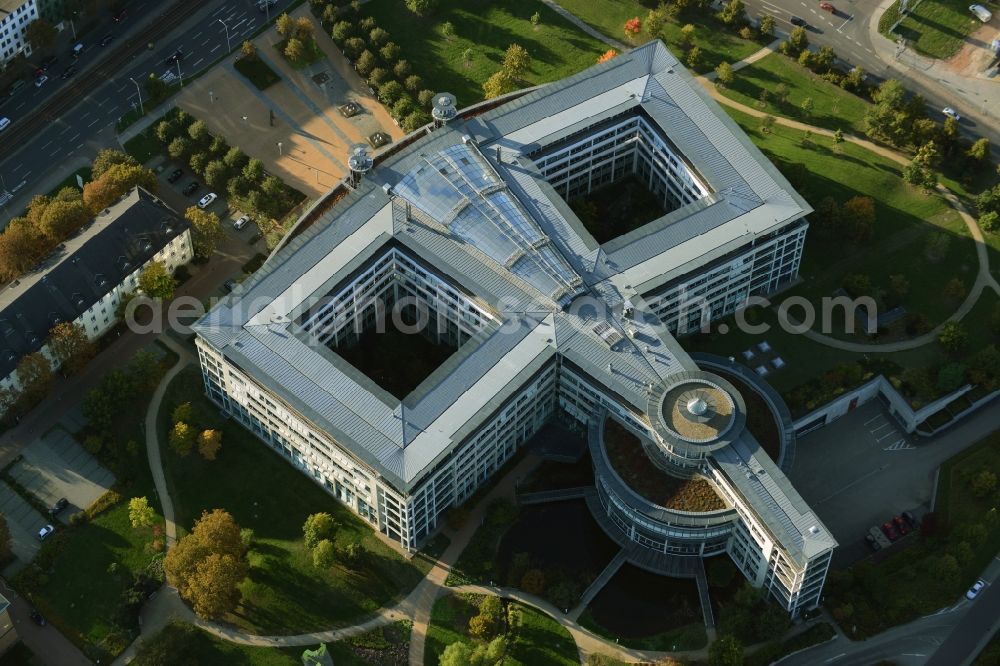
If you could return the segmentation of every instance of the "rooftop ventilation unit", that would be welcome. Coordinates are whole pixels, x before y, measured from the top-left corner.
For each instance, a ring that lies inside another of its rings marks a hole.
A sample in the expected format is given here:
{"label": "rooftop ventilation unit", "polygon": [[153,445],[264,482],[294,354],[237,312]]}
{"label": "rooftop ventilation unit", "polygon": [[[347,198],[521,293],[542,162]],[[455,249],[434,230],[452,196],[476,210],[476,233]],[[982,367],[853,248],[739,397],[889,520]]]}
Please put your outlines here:
{"label": "rooftop ventilation unit", "polygon": [[348,164],[351,171],[350,178],[350,186],[356,189],[360,183],[363,177],[373,166],[373,159],[368,153],[368,148],[366,144],[358,143],[351,146]]}
{"label": "rooftop ventilation unit", "polygon": [[456,98],[452,93],[443,92],[435,95],[432,102],[432,107],[431,114],[434,120],[435,127],[439,128],[452,119],[457,116]]}
{"label": "rooftop ventilation unit", "polygon": [[609,348],[613,348],[617,343],[624,339],[620,333],[605,321],[601,321],[593,327],[593,331],[603,339]]}

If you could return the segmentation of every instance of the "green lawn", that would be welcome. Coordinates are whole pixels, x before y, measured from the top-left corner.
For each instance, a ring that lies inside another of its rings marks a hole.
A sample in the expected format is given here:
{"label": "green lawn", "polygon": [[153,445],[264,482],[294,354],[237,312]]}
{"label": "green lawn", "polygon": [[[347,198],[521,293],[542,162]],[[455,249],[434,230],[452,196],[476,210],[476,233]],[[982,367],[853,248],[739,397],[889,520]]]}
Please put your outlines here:
{"label": "green lawn", "polygon": [[[751,107],[774,115],[792,118],[809,124],[860,135],[864,135],[864,114],[870,104],[863,99],[825,80],[805,67],[779,53],[774,53],[736,72],[732,83],[721,91],[725,96]],[[787,102],[782,103],[775,99],[775,90],[779,84],[784,84],[789,92]],[[805,98],[812,98],[814,105],[813,110],[807,115],[800,106]],[[759,97],[764,89],[768,93],[766,102],[762,104]]]}
{"label": "green lawn", "polygon": [[143,164],[156,155],[162,153],[162,146],[153,133],[157,122],[124,143],[124,148],[126,152],[136,158],[139,162]]}
{"label": "green lawn", "polygon": [[[742,39],[724,29],[722,25],[712,19],[710,13],[692,10],[675,21],[667,21],[660,36],[673,52],[683,61],[685,49],[681,45],[681,27],[689,22],[696,28],[692,43],[701,49],[704,57],[704,65],[697,70],[701,73],[711,71],[721,62],[733,63],[752,54],[762,47],[759,43]],[[626,41],[623,29],[624,23],[631,18],[638,17],[644,22],[649,10],[655,3],[644,4],[636,0],[560,0],[559,4],[590,25],[606,35],[622,42]],[[657,37],[644,31],[633,43],[641,44]]]}
{"label": "green lawn", "polygon": [[[135,666],[180,666],[190,664],[199,664],[217,666],[301,666],[303,651],[318,646],[279,648],[257,647],[231,643],[190,625],[173,622],[147,641],[131,663]],[[367,666],[371,664],[403,664],[409,649],[410,622],[402,621],[345,640],[327,644],[328,652],[337,666]]]}
{"label": "green lawn", "polygon": [[53,197],[61,190],[66,187],[72,187],[82,191],[77,181],[78,174],[85,184],[90,181],[92,174],[92,169],[89,167],[82,167],[66,178],[48,192],[47,196]]}
{"label": "green lawn", "polygon": [[[181,373],[169,386],[159,417],[161,442],[166,442],[166,430],[173,407],[186,400],[194,404],[199,426],[221,428],[224,442],[217,461],[204,461],[196,452],[182,459],[169,448],[163,451],[165,468],[179,526],[190,527],[202,511],[221,507],[231,512],[241,527],[254,529],[256,541],[249,555],[251,572],[242,586],[243,602],[229,620],[247,631],[271,634],[298,633],[354,623],[411,590],[429,569],[429,562],[422,558],[404,559],[399,552],[382,541],[370,527],[276,453],[233,420],[222,421],[217,408],[203,397],[200,373],[192,366]],[[308,515],[322,510],[333,514],[338,524],[336,544],[361,543],[366,552],[365,564],[355,570],[339,565],[329,571],[315,569],[301,538],[301,526]]]}
{"label": "green lawn", "polygon": [[[546,614],[532,607],[516,602],[506,602],[511,625],[507,628],[507,654],[502,663],[506,666],[569,666],[579,664],[578,650],[569,632]],[[444,649],[449,645],[456,642],[472,643],[475,639],[471,638],[467,629],[469,619],[478,613],[478,606],[483,596],[470,594],[447,595],[437,600],[432,609],[431,622],[428,628],[425,649],[425,666],[436,666]]]}
{"label": "green lawn", "polygon": [[895,34],[908,39],[909,45],[921,53],[934,58],[945,59],[954,55],[960,50],[968,35],[983,25],[968,9],[970,3],[965,0],[921,0],[914,10],[897,26]]}
{"label": "green lawn", "polygon": [[[401,47],[402,55],[423,79],[427,88],[451,92],[457,96],[460,106],[464,107],[483,98],[482,82],[498,70],[503,53],[513,42],[525,47],[532,59],[525,83],[533,85],[561,79],[593,65],[606,48],[603,43],[585,34],[538,0],[502,0],[471,5],[464,0],[442,0],[432,17],[421,18],[405,10],[397,0],[372,0],[362,5],[362,13],[374,17],[378,25],[388,31],[391,39]],[[445,21],[454,24],[456,35],[451,41],[442,36],[440,27]],[[536,31],[529,19],[537,11],[542,20]],[[465,63],[462,55],[469,48],[474,53],[471,62]]]}
{"label": "green lawn", "polygon": [[991,511],[995,505],[995,492],[982,498],[975,497],[970,490],[970,480],[976,473],[986,470],[1000,476],[1000,433],[993,434],[949,460],[941,467],[938,483],[935,529],[879,562],[865,560],[846,571],[831,572],[826,594],[826,605],[846,632],[855,624],[859,628],[852,638],[860,639],[955,603],[1000,549],[1000,525]]}
{"label": "green lawn", "polygon": [[583,627],[604,638],[618,642],[623,646],[631,649],[662,651],[695,650],[703,648],[708,644],[708,637],[703,623],[697,622],[678,627],[655,635],[638,638],[621,637],[601,626],[592,616],[589,610],[585,610],[579,619],[579,624]]}
{"label": "green lawn", "polygon": [[272,69],[259,57],[247,58],[241,58],[236,59],[234,65],[235,69],[251,81],[258,90],[264,90],[280,81],[280,76]]}

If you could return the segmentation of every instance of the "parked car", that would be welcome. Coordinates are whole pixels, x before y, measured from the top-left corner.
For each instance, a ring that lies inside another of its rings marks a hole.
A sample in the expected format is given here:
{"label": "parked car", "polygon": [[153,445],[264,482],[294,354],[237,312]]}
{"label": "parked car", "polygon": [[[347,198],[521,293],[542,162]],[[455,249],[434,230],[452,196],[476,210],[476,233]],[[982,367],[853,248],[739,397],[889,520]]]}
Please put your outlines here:
{"label": "parked car", "polygon": [[36,625],[41,626],[46,626],[47,622],[37,609],[32,609],[29,614],[30,618]]}
{"label": "parked car", "polygon": [[173,65],[183,59],[183,54],[182,50],[178,48],[176,51],[165,60],[165,64],[169,65]]}
{"label": "parked car", "polygon": [[182,169],[177,168],[167,178],[168,183],[174,183],[182,177],[183,173]]}
{"label": "parked car", "polygon": [[273,7],[277,5],[278,0],[258,0],[257,7],[261,12],[265,12],[269,8]]}
{"label": "parked car", "polygon": [[113,34],[108,33],[104,36],[99,43],[100,47],[104,47],[112,42],[114,38]]}
{"label": "parked car", "polygon": [[38,540],[43,540],[47,537],[54,532],[55,528],[51,525],[47,525],[39,530],[38,535]]}
{"label": "parked car", "polygon": [[74,45],[71,50],[70,54],[74,59],[79,58],[82,54],[84,50],[84,46],[82,42],[81,42]]}
{"label": "parked car", "polygon": [[969,6],[969,11],[975,15],[982,23],[988,23],[992,18],[992,14],[985,6],[978,4],[973,4]]}
{"label": "parked car", "polygon": [[972,600],[976,598],[981,590],[986,586],[986,582],[981,579],[975,582],[971,588],[967,591],[966,595],[967,599]]}
{"label": "parked car", "polygon": [[49,56],[39,63],[39,68],[44,71],[47,71],[53,64],[57,62],[57,58],[54,56]]}
{"label": "parked car", "polygon": [[66,68],[63,71],[60,75],[62,79],[67,79],[71,77],[78,71],[76,65],[71,65]]}
{"label": "parked car", "polygon": [[831,13],[835,13],[835,8],[831,3],[827,2],[819,2],[820,9]]}
{"label": "parked car", "polygon": [[69,501],[65,498],[60,498],[49,510],[50,515],[54,516],[61,512],[69,506]]}
{"label": "parked car", "polygon": [[6,117],[0,117],[0,131],[5,130],[11,124],[11,120]]}
{"label": "parked car", "polygon": [[900,535],[895,527],[892,522],[885,522],[881,527],[882,531],[890,541],[894,541],[898,539]]}
{"label": "parked car", "polygon": [[124,9],[123,9],[113,16],[113,21],[116,23],[120,23],[125,20],[128,12]]}
{"label": "parked car", "polygon": [[238,231],[243,229],[250,221],[250,217],[247,215],[243,215],[233,223],[234,229]]}
{"label": "parked car", "polygon": [[790,17],[790,23],[796,26],[805,27],[808,23],[803,19],[794,15]]}
{"label": "parked car", "polygon": [[880,546],[876,538],[872,534],[866,534],[865,539],[868,546],[874,551],[880,550]]}
{"label": "parked car", "polygon": [[49,79],[47,75],[43,74],[36,78],[34,84],[36,88],[42,87]]}
{"label": "parked car", "polygon": [[961,117],[951,106],[947,106],[942,109],[942,113],[947,116],[952,118],[957,121],[961,119]]}
{"label": "parked car", "polygon": [[200,209],[204,209],[211,205],[217,198],[217,195],[214,193],[208,193],[199,200],[197,205]]}
{"label": "parked car", "polygon": [[182,190],[182,194],[186,195],[190,195],[197,191],[201,185],[196,181],[192,181]]}
{"label": "parked car", "polygon": [[912,528],[916,529],[919,525],[917,520],[913,513],[909,511],[904,511],[901,516],[909,523]]}
{"label": "parked car", "polygon": [[906,535],[910,531],[910,527],[901,515],[896,515],[893,520],[893,523],[898,530],[901,535]]}
{"label": "parked car", "polygon": [[227,292],[231,292],[236,288],[237,284],[236,280],[230,279],[224,283],[224,287]]}

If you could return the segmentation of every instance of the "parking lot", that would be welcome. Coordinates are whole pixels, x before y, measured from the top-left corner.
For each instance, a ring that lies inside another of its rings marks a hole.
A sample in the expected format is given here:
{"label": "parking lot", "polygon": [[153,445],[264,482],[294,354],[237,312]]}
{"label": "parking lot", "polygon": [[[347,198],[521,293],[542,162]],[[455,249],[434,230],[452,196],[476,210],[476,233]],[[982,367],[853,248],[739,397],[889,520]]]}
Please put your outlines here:
{"label": "parking lot", "polygon": [[880,525],[907,510],[919,518],[929,509],[935,473],[943,452],[940,446],[905,433],[876,399],[829,425],[798,440],[794,466],[789,476],[796,488],[829,528],[840,544],[834,561],[843,565],[870,553],[863,540],[870,527]]}
{"label": "parking lot", "polygon": [[52,506],[61,498],[66,498],[70,505],[58,515],[58,520],[67,524],[71,515],[88,507],[114,484],[114,476],[78,444],[67,431],[57,427],[24,449],[23,458],[10,469],[10,476],[46,506]]}
{"label": "parking lot", "polygon": [[17,559],[3,571],[5,576],[10,576],[32,560],[40,546],[38,535],[39,530],[49,522],[47,518],[38,513],[28,502],[14,491],[8,484],[0,482],[0,511],[6,519],[11,536],[11,548]]}

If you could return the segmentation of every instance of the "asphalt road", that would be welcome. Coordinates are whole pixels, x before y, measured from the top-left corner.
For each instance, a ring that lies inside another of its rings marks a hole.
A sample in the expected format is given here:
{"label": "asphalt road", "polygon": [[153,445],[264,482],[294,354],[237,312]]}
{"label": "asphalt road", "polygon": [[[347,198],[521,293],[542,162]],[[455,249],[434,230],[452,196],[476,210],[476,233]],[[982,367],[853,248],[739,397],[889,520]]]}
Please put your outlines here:
{"label": "asphalt road", "polygon": [[[168,71],[177,74],[178,67],[167,63],[166,59],[178,49],[185,54],[179,68],[182,78],[190,77],[210,66],[226,54],[228,29],[229,43],[234,51],[265,23],[265,14],[257,9],[253,0],[216,0],[205,3],[177,30],[89,93],[73,108],[62,114],[42,131],[21,145],[4,148],[0,161],[0,173],[7,190],[18,196],[24,192],[37,193],[37,182],[46,175],[52,166],[82,156],[92,157],[105,143],[97,137],[101,132],[113,127],[119,117],[140,104],[140,92],[131,78],[141,83],[152,73],[161,75]],[[14,200],[0,215],[0,228],[22,209]],[[290,4],[291,0],[281,0],[270,11],[271,19]],[[7,115],[16,124],[18,120],[17,109],[0,107],[0,114]],[[41,102],[41,98],[25,97],[23,112]],[[44,92],[45,87],[58,85],[61,79],[53,79],[38,92],[32,86],[32,94]],[[81,58],[81,63],[100,46],[91,45]],[[129,20],[136,20],[137,9],[130,12]],[[156,4],[153,0],[144,0],[150,7]],[[59,72],[61,62],[54,67]]]}
{"label": "asphalt road", "polygon": [[767,13],[774,17],[778,31],[788,33],[794,26],[790,23],[793,16],[806,20],[810,44],[832,47],[839,58],[854,66],[861,66],[876,82],[888,78],[898,78],[907,89],[924,97],[928,104],[928,114],[937,121],[944,121],[944,116],[940,111],[946,106],[956,107],[963,116],[959,124],[966,136],[977,138],[985,135],[995,145],[1000,145],[1000,129],[995,122],[978,122],[970,116],[978,112],[981,101],[966,101],[956,92],[951,94],[941,89],[949,86],[948,82],[940,81],[932,88],[923,81],[923,77],[900,71],[904,67],[899,63],[886,63],[879,58],[871,42],[869,23],[878,20],[876,13],[879,4],[878,0],[829,0],[836,10],[832,13],[819,9],[819,0],[745,0],[748,14],[756,20]]}

